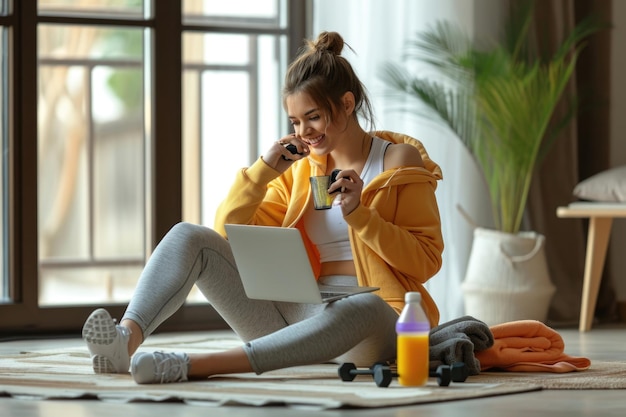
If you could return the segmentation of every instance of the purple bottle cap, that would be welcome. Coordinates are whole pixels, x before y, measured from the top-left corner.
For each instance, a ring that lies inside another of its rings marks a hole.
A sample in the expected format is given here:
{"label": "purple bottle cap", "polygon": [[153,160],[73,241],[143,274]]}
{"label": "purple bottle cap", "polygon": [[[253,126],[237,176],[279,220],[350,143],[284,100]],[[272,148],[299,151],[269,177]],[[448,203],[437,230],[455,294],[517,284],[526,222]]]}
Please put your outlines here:
{"label": "purple bottle cap", "polygon": [[403,332],[415,333],[416,332],[429,332],[430,328],[429,323],[425,322],[400,322],[396,324],[396,330],[398,333]]}

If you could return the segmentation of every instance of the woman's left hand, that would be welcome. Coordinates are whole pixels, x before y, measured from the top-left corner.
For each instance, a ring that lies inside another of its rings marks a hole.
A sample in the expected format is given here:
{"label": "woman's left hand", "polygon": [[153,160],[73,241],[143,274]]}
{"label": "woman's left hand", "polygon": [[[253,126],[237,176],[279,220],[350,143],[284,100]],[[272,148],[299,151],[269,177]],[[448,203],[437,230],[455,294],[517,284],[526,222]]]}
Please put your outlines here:
{"label": "woman's left hand", "polygon": [[329,188],[329,193],[336,191],[341,192],[335,199],[335,203],[340,205],[344,216],[349,214],[360,205],[360,199],[364,183],[357,173],[353,169],[339,171],[337,178]]}

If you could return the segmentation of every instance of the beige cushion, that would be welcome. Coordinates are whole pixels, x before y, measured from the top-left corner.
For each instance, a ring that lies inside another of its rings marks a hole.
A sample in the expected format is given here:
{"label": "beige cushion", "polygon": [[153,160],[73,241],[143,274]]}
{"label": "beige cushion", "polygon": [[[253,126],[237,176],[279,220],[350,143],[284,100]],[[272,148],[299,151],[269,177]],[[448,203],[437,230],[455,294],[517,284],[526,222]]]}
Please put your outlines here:
{"label": "beige cushion", "polygon": [[574,189],[573,194],[580,199],[584,200],[608,202],[626,202],[626,165],[613,168],[599,173],[580,182]]}

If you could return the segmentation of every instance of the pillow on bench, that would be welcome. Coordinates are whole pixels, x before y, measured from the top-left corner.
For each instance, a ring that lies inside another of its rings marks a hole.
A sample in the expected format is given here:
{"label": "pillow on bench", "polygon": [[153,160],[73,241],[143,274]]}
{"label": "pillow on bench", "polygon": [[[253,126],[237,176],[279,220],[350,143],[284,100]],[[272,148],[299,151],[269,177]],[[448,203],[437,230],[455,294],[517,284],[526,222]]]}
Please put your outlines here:
{"label": "pillow on bench", "polygon": [[620,166],[601,172],[586,179],[577,184],[574,189],[573,194],[580,199],[585,200],[607,202],[626,202],[626,165]]}

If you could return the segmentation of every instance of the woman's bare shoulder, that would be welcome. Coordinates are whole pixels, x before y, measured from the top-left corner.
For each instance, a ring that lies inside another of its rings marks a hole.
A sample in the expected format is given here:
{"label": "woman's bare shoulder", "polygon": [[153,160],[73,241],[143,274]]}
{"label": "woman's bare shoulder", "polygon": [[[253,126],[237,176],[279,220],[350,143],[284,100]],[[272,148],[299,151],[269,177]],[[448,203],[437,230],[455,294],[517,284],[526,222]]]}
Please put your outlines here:
{"label": "woman's bare shoulder", "polygon": [[418,167],[424,167],[424,163],[418,149],[413,145],[406,143],[401,143],[399,144],[393,144],[389,145],[385,154],[384,164],[385,166],[385,170],[394,168],[411,166]]}

